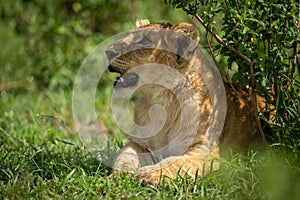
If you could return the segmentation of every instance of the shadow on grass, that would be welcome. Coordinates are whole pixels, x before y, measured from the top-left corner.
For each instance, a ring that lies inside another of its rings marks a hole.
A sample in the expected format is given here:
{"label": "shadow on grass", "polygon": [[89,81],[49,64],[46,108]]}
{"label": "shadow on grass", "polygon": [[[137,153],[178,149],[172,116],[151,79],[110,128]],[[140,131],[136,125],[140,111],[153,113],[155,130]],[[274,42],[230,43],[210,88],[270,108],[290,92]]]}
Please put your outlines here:
{"label": "shadow on grass", "polygon": [[25,139],[13,139],[4,135],[0,135],[0,146],[1,144],[0,157],[1,162],[0,165],[0,180],[6,182],[23,173],[34,175],[38,175],[41,179],[52,179],[56,177],[66,175],[74,169],[82,171],[85,175],[92,176],[96,175],[107,176],[110,168],[102,163],[94,156],[90,152],[86,151],[83,147],[79,147],[74,144],[55,138],[49,138],[41,144],[35,144],[35,141],[29,141]]}

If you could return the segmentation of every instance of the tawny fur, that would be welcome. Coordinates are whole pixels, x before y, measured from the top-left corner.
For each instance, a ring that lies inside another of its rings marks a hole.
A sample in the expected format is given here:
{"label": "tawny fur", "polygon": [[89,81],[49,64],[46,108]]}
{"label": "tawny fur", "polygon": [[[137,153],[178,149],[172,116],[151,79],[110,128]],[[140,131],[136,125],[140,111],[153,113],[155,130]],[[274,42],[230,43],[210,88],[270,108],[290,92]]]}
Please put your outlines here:
{"label": "tawny fur", "polygon": [[[194,98],[198,105],[198,109],[192,112],[200,112],[203,117],[193,140],[193,141],[184,153],[180,155],[171,148],[165,150],[158,155],[155,154],[156,150],[166,146],[175,135],[179,125],[181,111],[179,105],[177,98],[173,92],[161,86],[143,86],[136,91],[137,95],[135,114],[135,123],[141,126],[146,125],[149,121],[149,111],[150,107],[156,104],[160,104],[166,111],[168,115],[165,125],[161,131],[152,137],[141,139],[137,137],[129,137],[129,142],[116,156],[113,168],[114,172],[130,172],[141,178],[147,183],[158,184],[161,177],[175,178],[177,173],[181,175],[187,174],[194,177],[197,172],[199,176],[205,175],[211,169],[218,169],[218,162],[213,161],[221,155],[228,155],[228,149],[240,151],[246,151],[259,136],[257,127],[253,113],[249,105],[251,105],[249,97],[245,92],[240,91],[238,96],[230,87],[226,86],[227,100],[227,114],[222,135],[217,145],[203,159],[200,156],[205,133],[208,128],[212,112],[212,106],[209,92],[202,78],[197,72],[188,62],[183,59],[178,59],[175,54],[166,51],[155,49],[144,49],[130,52],[117,58],[111,65],[118,73],[124,74],[129,70],[141,65],[148,63],[158,63],[170,66],[182,74],[188,81],[196,93]],[[169,24],[153,24],[143,26],[149,27],[170,29],[184,34],[199,42],[199,33],[191,24],[185,23],[181,23],[173,26]],[[181,143],[177,143],[176,147],[185,146]],[[110,50],[112,51],[117,46],[113,46]],[[126,37],[122,39],[126,41]]]}

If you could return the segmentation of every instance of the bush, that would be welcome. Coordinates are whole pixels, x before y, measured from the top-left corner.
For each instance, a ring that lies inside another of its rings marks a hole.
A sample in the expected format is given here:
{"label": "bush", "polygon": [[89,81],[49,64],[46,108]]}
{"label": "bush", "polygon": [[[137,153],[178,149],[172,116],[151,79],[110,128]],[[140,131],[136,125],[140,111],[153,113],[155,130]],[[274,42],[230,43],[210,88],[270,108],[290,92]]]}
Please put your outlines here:
{"label": "bush", "polygon": [[[216,57],[220,55],[226,58],[227,65],[217,64],[225,79],[244,88],[252,88],[254,92],[266,97],[268,110],[266,115],[260,118],[271,124],[273,131],[275,132],[265,131],[265,135],[274,142],[294,144],[299,146],[300,136],[300,84],[299,80],[300,68],[299,49],[300,39],[298,35],[300,27],[300,22],[298,18],[299,9],[297,1],[276,0],[267,2],[263,1],[245,0],[230,1],[224,0],[210,0],[206,1],[198,0],[165,0],[165,2],[183,10],[198,20],[206,30],[209,49],[216,62]],[[270,123],[268,114],[276,111],[276,119],[275,123]]]}

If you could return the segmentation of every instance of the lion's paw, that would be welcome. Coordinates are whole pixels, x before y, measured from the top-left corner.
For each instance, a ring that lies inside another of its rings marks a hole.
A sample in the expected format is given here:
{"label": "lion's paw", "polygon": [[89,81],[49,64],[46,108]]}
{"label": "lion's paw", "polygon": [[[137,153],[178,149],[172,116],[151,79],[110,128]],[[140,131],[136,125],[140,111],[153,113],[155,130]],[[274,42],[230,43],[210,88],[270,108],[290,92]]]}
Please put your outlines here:
{"label": "lion's paw", "polygon": [[159,184],[162,177],[162,172],[161,168],[159,168],[152,166],[147,166],[139,169],[134,177],[142,179],[142,184],[145,185],[150,184],[156,186]]}

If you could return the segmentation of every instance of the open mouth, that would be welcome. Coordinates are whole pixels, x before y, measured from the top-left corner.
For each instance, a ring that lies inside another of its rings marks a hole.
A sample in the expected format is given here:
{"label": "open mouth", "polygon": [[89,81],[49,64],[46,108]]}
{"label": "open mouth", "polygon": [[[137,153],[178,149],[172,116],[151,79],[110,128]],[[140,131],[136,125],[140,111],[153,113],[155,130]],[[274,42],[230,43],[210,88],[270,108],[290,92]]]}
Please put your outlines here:
{"label": "open mouth", "polygon": [[115,81],[114,82],[114,87],[119,88],[123,88],[130,87],[136,85],[137,82],[139,77],[138,76],[136,73],[132,72],[128,72],[124,74],[121,73],[115,69],[110,65],[109,67],[109,71],[111,72],[115,72],[120,74],[120,76],[116,77]]}

